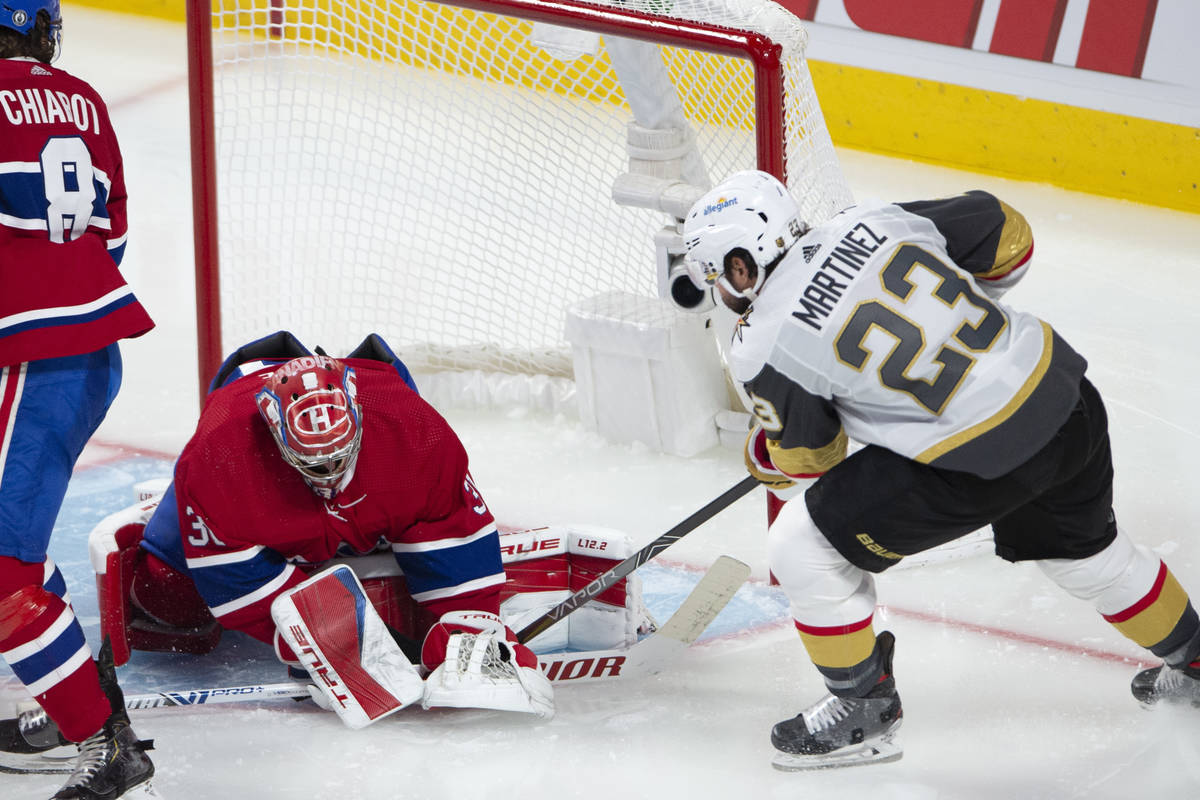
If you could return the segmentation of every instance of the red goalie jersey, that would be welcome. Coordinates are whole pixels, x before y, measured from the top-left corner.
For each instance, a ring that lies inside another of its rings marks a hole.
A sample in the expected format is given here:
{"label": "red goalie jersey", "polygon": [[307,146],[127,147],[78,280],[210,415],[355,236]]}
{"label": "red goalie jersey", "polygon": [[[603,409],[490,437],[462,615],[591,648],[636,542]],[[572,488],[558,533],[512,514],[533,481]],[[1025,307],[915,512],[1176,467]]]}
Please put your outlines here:
{"label": "red goalie jersey", "polygon": [[403,572],[410,593],[422,609],[422,630],[447,611],[470,609],[497,613],[504,573],[495,522],[469,475],[467,453],[448,423],[407,385],[392,366],[372,359],[346,358],[349,392],[361,409],[361,443],[356,464],[331,497],[321,497],[283,457],[256,403],[271,368],[239,378],[209,395],[196,432],[177,461],[173,486],[186,566],[206,604],[224,627],[241,630],[263,641],[272,641],[271,603],[278,595],[305,580],[302,564],[390,549]]}

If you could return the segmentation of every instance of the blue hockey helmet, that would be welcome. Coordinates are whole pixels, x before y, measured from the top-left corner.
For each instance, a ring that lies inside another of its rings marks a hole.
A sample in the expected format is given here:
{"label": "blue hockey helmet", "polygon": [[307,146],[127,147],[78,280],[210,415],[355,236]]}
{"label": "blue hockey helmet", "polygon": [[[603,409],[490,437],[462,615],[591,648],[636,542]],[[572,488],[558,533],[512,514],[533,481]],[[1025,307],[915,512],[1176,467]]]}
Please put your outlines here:
{"label": "blue hockey helmet", "polygon": [[38,11],[46,11],[49,16],[53,29],[59,29],[61,25],[60,0],[0,0],[0,26],[14,30],[22,34],[27,34],[33,29]]}

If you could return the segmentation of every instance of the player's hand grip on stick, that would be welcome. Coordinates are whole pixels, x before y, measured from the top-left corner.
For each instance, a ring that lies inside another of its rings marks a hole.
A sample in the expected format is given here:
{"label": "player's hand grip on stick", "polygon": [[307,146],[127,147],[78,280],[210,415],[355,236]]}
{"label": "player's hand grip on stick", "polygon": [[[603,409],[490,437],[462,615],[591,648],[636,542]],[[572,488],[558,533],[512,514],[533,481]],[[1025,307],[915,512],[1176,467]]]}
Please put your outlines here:
{"label": "player's hand grip on stick", "polygon": [[759,485],[758,479],[750,475],[632,555],[602,574],[517,633],[517,639],[524,644],[611,587],[681,538],[706,522]]}

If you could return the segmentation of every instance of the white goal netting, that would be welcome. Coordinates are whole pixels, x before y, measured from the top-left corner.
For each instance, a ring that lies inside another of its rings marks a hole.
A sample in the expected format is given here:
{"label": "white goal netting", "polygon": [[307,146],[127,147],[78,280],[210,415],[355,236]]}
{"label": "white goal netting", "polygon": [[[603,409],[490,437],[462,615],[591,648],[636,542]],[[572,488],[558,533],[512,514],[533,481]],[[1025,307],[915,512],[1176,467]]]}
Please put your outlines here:
{"label": "white goal netting", "polygon": [[[211,0],[214,157],[220,290],[201,294],[202,316],[213,312],[225,351],[282,327],[336,355],[357,344],[369,332],[379,332],[416,370],[453,369],[570,376],[571,362],[563,331],[565,310],[579,299],[614,290],[657,296],[653,235],[671,221],[662,211],[618,205],[612,198],[614,180],[629,169],[627,126],[633,120],[651,128],[686,121],[702,181],[776,160],[808,216],[823,220],[850,202],[804,61],[805,31],[794,17],[768,0],[610,3],[611,9],[562,2],[469,0],[477,9],[405,0]],[[756,32],[761,58],[730,57],[697,49],[696,29],[725,37],[724,28]],[[649,16],[666,21],[688,18],[704,25],[659,25],[656,44],[594,31],[616,19],[633,18],[629,32],[642,36]],[[781,59],[779,94],[761,91],[774,52]],[[544,28],[547,18],[567,29]]]}

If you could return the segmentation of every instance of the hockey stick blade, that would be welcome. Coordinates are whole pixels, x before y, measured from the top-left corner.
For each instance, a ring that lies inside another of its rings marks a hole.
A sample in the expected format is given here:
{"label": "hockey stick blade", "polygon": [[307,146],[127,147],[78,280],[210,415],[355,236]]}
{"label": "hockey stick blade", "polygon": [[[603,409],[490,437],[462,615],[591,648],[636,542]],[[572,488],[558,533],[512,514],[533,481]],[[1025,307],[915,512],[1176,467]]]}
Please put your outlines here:
{"label": "hockey stick blade", "polygon": [[747,579],[751,571],[748,565],[727,555],[722,555],[712,565],[672,616],[657,631],[655,636],[673,639],[688,645],[693,643],[724,608]]}
{"label": "hockey stick blade", "polygon": [[627,649],[539,655],[539,666],[555,685],[630,677],[657,673],[691,645],[723,610],[746,580],[750,572],[749,566],[728,556],[721,556],[713,564],[670,618],[653,633]]}
{"label": "hockey stick blade", "polygon": [[638,551],[596,578],[553,608],[517,632],[519,642],[526,643],[614,585],[684,536],[697,528],[758,486],[758,480],[752,476],[748,476]]}

